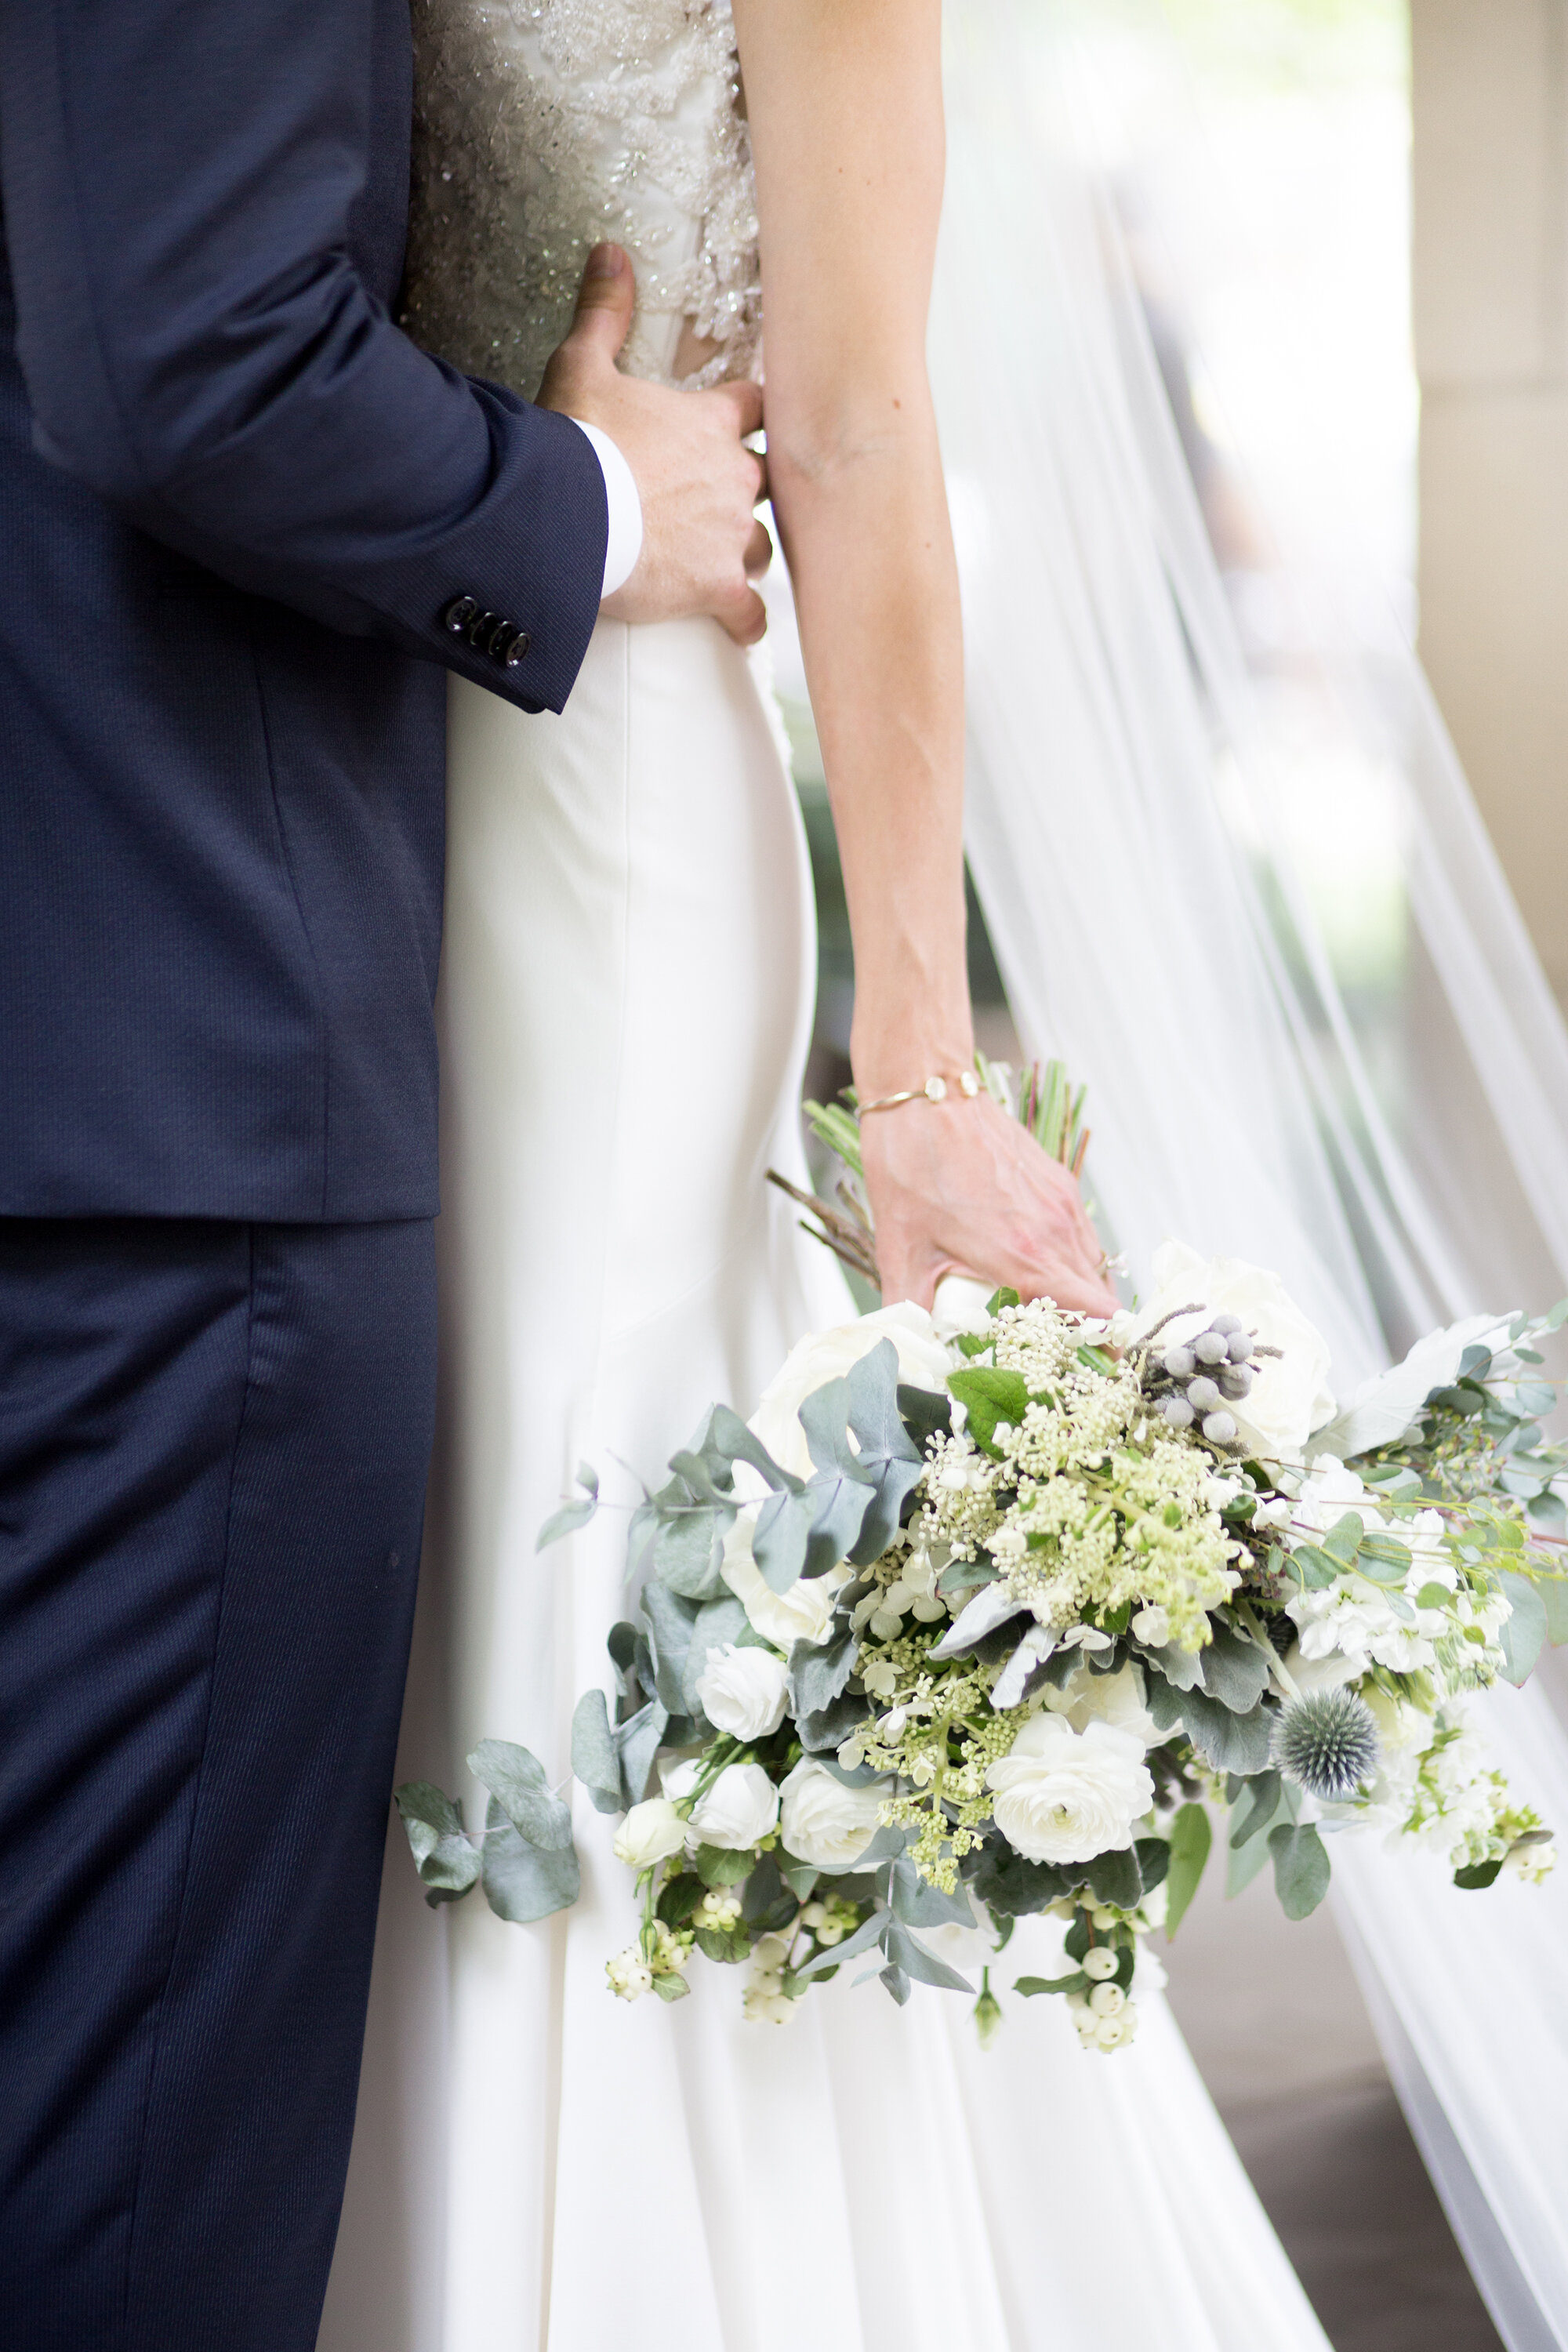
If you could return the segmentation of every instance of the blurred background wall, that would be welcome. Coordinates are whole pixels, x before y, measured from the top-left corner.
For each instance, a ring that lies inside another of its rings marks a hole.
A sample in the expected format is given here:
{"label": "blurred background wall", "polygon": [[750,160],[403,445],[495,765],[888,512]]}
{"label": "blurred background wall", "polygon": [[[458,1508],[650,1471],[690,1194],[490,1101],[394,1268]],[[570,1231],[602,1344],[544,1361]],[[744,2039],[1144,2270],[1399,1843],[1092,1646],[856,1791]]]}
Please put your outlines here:
{"label": "blurred background wall", "polygon": [[1568,999],[1568,0],[1412,0],[1413,298],[1415,358],[1420,385],[1418,583],[1420,654],[1493,837],[1559,998]]}

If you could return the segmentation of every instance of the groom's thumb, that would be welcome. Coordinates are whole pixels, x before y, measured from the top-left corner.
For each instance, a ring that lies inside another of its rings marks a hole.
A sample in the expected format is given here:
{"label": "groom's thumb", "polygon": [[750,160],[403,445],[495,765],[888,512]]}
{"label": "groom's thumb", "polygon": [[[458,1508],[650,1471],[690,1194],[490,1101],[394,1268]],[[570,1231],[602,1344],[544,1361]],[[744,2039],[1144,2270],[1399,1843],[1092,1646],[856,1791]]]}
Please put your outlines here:
{"label": "groom's thumb", "polygon": [[628,257],[617,245],[604,243],[595,247],[588,257],[579,292],[574,324],[569,340],[580,345],[585,343],[612,362],[619,352],[630,325],[635,294],[634,272]]}

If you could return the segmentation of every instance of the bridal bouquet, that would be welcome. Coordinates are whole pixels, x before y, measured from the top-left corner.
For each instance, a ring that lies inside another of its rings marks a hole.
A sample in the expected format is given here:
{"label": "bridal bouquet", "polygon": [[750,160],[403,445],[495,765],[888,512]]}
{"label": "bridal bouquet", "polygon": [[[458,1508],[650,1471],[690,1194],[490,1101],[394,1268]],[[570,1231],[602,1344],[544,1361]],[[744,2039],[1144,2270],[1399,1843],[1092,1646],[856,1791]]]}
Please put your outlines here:
{"label": "bridal bouquet", "polygon": [[[590,1690],[574,1718],[573,1768],[599,1811],[623,1814],[614,1850],[637,1881],[639,1934],[606,1968],[614,1993],[682,1998],[694,1956],[744,1967],[745,2014],[782,2022],[812,1984],[859,1958],[900,2003],[916,1982],[973,1992],[952,1961],[952,1928],[984,1929],[999,1952],[1022,1915],[1052,1912],[1064,1924],[1062,1973],[1017,1979],[1015,1991],[1064,1995],[1085,2046],[1109,2052],[1132,2038],[1138,1939],[1180,1923],[1220,1829],[1235,1886],[1268,1863],[1287,1916],[1309,1914],[1328,1889],[1332,1836],[1371,1830],[1426,1851],[1467,1889],[1551,1868],[1549,1832],[1489,1766],[1464,1717],[1465,1695],[1500,1677],[1522,1682],[1547,1636],[1568,1633],[1560,1570],[1565,1459],[1539,1427],[1556,1400],[1532,1341],[1568,1317],[1477,1318],[1430,1337],[1335,1413],[1326,1345],[1271,1273],[1170,1244],[1156,1258],[1157,1294],[1142,1310],[1096,1322],[1003,1292],[941,1321],[906,1304],[800,1341],[749,1423],[720,1404],[630,1522],[637,1608],[609,1636],[616,1697]],[[505,1918],[542,1917],[578,1893],[568,1809],[526,1749],[490,1740],[468,1760],[491,1798],[486,1831],[474,1839],[444,1793],[416,1783],[397,1797],[430,1901],[455,1900],[478,1884]],[[586,1467],[580,1494],[543,1530],[542,1544],[587,1521],[599,1501]],[[1064,1158],[1078,1149],[1077,1112],[1050,1077],[1051,1120]],[[985,2038],[1002,2015],[986,1968],[975,2015]]]}

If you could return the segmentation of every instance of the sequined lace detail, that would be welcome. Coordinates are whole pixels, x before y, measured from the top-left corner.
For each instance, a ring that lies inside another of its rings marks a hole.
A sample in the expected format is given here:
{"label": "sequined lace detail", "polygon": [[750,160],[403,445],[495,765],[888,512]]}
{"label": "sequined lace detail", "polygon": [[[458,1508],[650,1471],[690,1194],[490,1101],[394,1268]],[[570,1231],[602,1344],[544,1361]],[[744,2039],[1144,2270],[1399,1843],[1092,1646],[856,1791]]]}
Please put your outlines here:
{"label": "sequined lace detail", "polygon": [[415,0],[415,164],[403,323],[421,344],[458,367],[533,395],[545,362],[566,329],[585,257],[595,241],[613,237],[632,254],[638,281],[637,310],[621,363],[635,375],[671,382],[683,322],[721,346],[689,385],[749,375],[756,364],[761,310],[754,191],[729,0]]}

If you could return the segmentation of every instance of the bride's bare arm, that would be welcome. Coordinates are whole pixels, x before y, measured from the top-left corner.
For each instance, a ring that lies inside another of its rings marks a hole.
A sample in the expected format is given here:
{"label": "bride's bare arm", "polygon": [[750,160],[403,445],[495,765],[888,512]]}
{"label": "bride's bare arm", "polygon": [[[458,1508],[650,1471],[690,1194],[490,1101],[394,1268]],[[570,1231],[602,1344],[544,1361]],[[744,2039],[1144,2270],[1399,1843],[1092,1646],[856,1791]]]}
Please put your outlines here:
{"label": "bride's bare arm", "polygon": [[[763,253],[769,485],[792,580],[841,853],[855,947],[857,986],[851,1051],[857,1085],[865,1101],[972,1067],[973,1042],[965,970],[963,871],[963,660],[957,582],[924,350],[943,168],[939,0],[733,0],[756,167]],[[958,1270],[1085,1309],[1112,1305],[1074,1181],[986,1098],[916,1103],[867,1118],[862,1133],[885,1296],[929,1302],[942,1273]]]}

